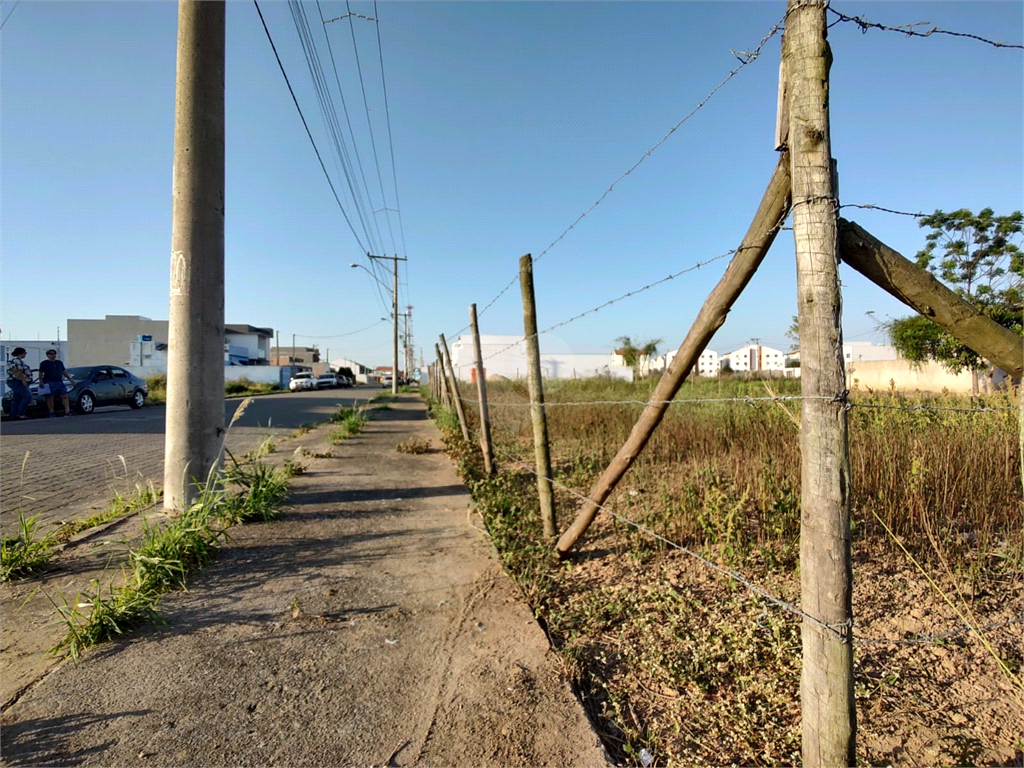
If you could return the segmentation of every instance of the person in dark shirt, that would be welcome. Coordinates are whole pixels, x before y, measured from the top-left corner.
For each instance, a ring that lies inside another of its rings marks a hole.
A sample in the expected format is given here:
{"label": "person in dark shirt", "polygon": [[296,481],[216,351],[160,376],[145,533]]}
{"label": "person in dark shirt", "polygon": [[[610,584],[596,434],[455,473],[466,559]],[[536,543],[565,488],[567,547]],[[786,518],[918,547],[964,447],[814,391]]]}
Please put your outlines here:
{"label": "person in dark shirt", "polygon": [[64,379],[73,382],[72,378],[66,371],[64,364],[57,357],[57,350],[51,349],[46,351],[46,359],[41,362],[38,369],[42,395],[44,393],[50,418],[55,418],[54,401],[54,396],[59,394],[61,397],[65,416],[70,416],[71,412],[67,390],[64,384]]}

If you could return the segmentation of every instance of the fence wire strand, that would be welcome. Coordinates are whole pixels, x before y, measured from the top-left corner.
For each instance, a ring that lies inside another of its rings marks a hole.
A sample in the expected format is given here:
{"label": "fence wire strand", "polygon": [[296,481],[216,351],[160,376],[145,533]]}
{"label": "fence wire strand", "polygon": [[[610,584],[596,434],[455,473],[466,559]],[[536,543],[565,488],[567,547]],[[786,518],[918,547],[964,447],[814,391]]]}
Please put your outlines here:
{"label": "fence wire strand", "polygon": [[[622,515],[552,478],[542,475],[525,460],[516,457],[494,445],[492,449],[526,472],[543,479],[581,501],[591,503],[614,519],[660,542],[693,558],[742,585],[750,592],[764,599],[781,610],[809,621],[842,642],[856,645],[924,645],[968,633],[975,633],[987,645],[983,632],[1023,623],[1024,619],[1015,619],[976,627],[968,623],[956,629],[935,633],[916,632],[912,638],[851,638],[856,624],[854,616],[847,622],[829,624],[803,611],[798,606],[770,593],[749,580],[736,570],[724,567]],[[778,396],[766,398],[730,398],[693,400],[688,402],[745,402],[749,400],[766,401],[812,399],[804,396]],[[491,427],[507,435],[518,442],[520,437],[491,422]],[[627,402],[646,404],[642,401],[597,401],[592,403],[573,403],[573,405],[585,405]],[[814,396],[815,400],[837,400],[841,397]],[[471,427],[470,431],[478,442],[481,437],[480,431]],[[461,401],[474,405],[479,405],[478,401],[460,397]],[[531,406],[530,402],[516,405]],[[1017,410],[1012,408],[1000,410]]]}
{"label": "fence wire strand", "polygon": [[[730,71],[726,77],[711,90],[703,100],[673,126],[629,168],[617,177],[605,190],[596,201],[585,210],[533,259],[534,264],[541,259],[607,197],[618,183],[628,176],[669,139],[682,125],[688,121],[707,104],[718,91],[722,88],[741,70],[758,59],[765,45],[783,29],[789,12],[779,20],[752,51],[730,50],[740,63]],[[478,318],[497,302],[518,280],[517,274],[478,313]],[[450,336],[455,338],[471,326],[466,325]]]}
{"label": "fence wire strand", "polygon": [[929,37],[933,35],[945,35],[972,39],[999,48],[1020,49],[1024,50],[1024,45],[1013,44],[996,41],[969,33],[958,32],[941,29],[933,24],[930,29],[922,31],[916,28],[931,25],[929,21],[914,22],[894,26],[868,21],[858,16],[849,16],[836,10],[829,5],[827,10],[838,18],[830,27],[842,22],[854,23],[859,27],[862,33],[866,33],[869,29],[898,32],[908,37]]}
{"label": "fence wire strand", "polygon": [[[716,398],[677,398],[670,400],[637,400],[633,399],[582,401],[546,401],[540,404],[542,408],[614,405],[675,405],[725,403],[742,403],[756,408],[761,403],[769,403],[804,400],[819,400],[833,402],[845,402],[848,408],[885,409],[912,412],[960,412],[965,413],[1018,412],[1019,407],[990,407],[984,406],[973,408],[919,404],[901,406],[858,402],[847,400],[848,391],[835,396],[821,395],[790,395],[730,397]],[[501,402],[488,400],[488,407],[502,407],[525,408],[532,407],[531,402]],[[461,401],[471,404],[476,404],[477,400],[459,396]]]}

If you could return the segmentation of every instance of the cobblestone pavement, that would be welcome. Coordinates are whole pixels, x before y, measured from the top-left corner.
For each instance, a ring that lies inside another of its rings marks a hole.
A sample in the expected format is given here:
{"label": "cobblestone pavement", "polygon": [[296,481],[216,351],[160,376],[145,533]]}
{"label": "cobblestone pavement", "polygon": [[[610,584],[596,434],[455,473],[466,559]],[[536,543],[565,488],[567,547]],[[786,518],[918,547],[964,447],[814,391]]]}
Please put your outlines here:
{"label": "cobblestone pavement", "polygon": [[[165,409],[161,404],[136,411],[124,406],[99,409],[91,415],[4,422],[0,442],[0,531],[4,537],[15,534],[19,510],[27,516],[38,515],[39,526],[85,516],[109,503],[115,492],[133,492],[137,483],[151,482],[158,488],[162,487],[163,471]],[[328,421],[339,405],[365,401],[382,391],[378,387],[353,388],[256,397],[228,433],[227,448],[237,456],[255,449],[268,437],[290,436],[301,426]],[[225,402],[225,425],[229,421],[242,400],[235,399]]]}

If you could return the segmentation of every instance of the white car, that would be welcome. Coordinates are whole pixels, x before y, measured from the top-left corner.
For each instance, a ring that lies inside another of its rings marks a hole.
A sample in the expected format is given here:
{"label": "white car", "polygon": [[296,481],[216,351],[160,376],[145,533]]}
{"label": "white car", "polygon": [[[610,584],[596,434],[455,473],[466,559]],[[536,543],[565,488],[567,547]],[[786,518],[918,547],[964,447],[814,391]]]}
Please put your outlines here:
{"label": "white car", "polygon": [[316,389],[327,388],[336,388],[341,386],[338,376],[333,372],[328,371],[321,374],[316,378]]}
{"label": "white car", "polygon": [[303,371],[292,375],[289,382],[289,391],[295,391],[317,389],[316,378],[311,371]]}

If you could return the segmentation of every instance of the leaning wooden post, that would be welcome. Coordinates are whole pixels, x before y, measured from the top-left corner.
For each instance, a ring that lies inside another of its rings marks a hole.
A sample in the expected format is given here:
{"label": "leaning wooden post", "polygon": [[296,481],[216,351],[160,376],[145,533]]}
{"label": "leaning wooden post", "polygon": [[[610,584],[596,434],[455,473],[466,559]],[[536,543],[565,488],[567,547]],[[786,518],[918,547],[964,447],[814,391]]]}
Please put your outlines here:
{"label": "leaning wooden post", "polygon": [[544,535],[549,538],[557,537],[557,528],[553,492],[551,482],[552,475],[544,401],[532,269],[532,258],[529,253],[520,258],[520,278],[524,315],[524,330],[527,352],[528,386],[531,399],[531,416],[533,426],[538,490]]}
{"label": "leaning wooden post", "polygon": [[575,546],[594,519],[603,504],[643,450],[664,416],[666,410],[716,331],[723,325],[730,309],[754,274],[766,255],[790,209],[790,183],[788,154],[782,154],[749,229],[721,279],[706,299],[692,326],[656,387],[628,439],[592,487],[587,502],[574,521],[557,542],[556,551],[559,556],[564,555]]}
{"label": "leaning wooden post", "polygon": [[801,439],[801,535],[800,554],[803,663],[801,683],[803,766],[855,766],[856,715],[853,680],[852,572],[850,530],[850,468],[837,244],[837,199],[830,144],[829,107],[829,72],[831,56],[826,38],[826,0],[789,0],[783,47],[789,115],[789,146],[792,168],[793,225],[796,250],[802,394]]}
{"label": "leaning wooden post", "polygon": [[454,403],[459,420],[463,437],[466,442],[470,442],[470,435],[460,392],[445,337],[442,333],[439,338],[443,359],[443,363],[447,369],[449,389],[450,395]]}
{"label": "leaning wooden post", "polygon": [[921,314],[1015,378],[1024,376],[1024,351],[1020,337],[979,312],[975,307],[940,282],[930,273],[887,246],[855,223],[839,218],[839,248],[841,259],[877,285]]}
{"label": "leaning wooden post", "polygon": [[494,465],[484,368],[483,364],[480,338],[477,319],[476,303],[469,305],[469,315],[473,339],[476,376],[481,426],[481,446],[483,454],[486,474],[490,475],[494,473]]}

